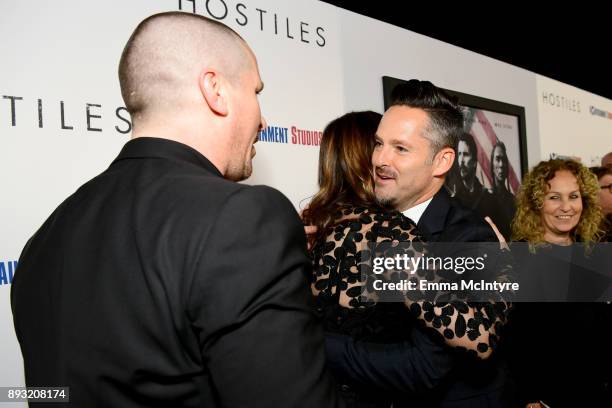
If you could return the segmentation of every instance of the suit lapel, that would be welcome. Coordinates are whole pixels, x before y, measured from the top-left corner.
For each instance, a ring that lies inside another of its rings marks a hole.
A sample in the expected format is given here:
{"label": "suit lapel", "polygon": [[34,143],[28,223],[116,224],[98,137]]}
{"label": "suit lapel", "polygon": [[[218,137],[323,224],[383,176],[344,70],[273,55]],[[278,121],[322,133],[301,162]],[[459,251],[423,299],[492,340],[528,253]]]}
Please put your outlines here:
{"label": "suit lapel", "polygon": [[447,217],[451,207],[450,198],[445,187],[442,187],[434,196],[421,217],[417,225],[418,228],[428,241],[436,241],[440,234],[445,229]]}

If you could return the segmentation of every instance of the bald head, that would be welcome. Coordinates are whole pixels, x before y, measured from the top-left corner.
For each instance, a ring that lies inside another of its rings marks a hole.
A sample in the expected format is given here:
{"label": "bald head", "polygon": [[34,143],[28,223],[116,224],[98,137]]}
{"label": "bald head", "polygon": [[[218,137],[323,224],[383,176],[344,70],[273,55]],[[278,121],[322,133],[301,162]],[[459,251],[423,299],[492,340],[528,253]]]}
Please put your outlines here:
{"label": "bald head", "polygon": [[603,156],[603,157],[601,161],[601,165],[605,167],[606,166],[612,166],[612,152],[610,152]]}
{"label": "bald head", "polygon": [[119,66],[119,76],[122,95],[127,109],[130,113],[134,124],[152,114],[167,113],[181,109],[194,102],[199,96],[197,92],[198,76],[202,69],[212,67],[231,81],[237,81],[245,70],[253,67],[254,59],[250,50],[242,38],[230,28],[218,22],[199,15],[179,12],[168,12],[151,16],[140,23],[130,38],[124,49]]}

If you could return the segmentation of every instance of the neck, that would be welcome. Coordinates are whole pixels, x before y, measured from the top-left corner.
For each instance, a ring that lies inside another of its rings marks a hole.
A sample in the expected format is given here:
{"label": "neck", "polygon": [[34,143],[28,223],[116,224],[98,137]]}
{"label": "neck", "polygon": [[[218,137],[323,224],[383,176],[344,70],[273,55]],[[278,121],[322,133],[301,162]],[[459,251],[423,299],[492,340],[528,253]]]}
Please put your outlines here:
{"label": "neck", "polygon": [[[191,147],[203,155],[224,175],[227,170],[228,162],[224,151],[224,147],[220,140],[216,140],[214,136],[222,134],[221,130],[215,130],[214,126],[200,122],[200,120],[178,115],[171,120],[151,121],[143,121],[135,122],[132,134],[132,139],[140,137],[156,137],[175,141]],[[198,115],[189,115],[196,118]],[[205,133],[202,129],[206,129]]]}
{"label": "neck", "polygon": [[549,243],[558,245],[565,246],[571,245],[573,241],[569,233],[565,234],[556,234],[548,231],[544,233],[544,240]]}
{"label": "neck", "polygon": [[438,180],[434,180],[424,192],[418,196],[408,201],[406,201],[396,207],[398,211],[402,212],[414,207],[432,198],[442,187],[443,179],[440,183]]}

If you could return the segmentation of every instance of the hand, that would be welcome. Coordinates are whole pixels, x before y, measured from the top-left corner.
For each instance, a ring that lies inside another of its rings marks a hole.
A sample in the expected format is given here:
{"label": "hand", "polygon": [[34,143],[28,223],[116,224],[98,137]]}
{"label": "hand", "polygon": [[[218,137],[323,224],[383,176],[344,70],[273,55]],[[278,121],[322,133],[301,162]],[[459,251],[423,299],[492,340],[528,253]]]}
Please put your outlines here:
{"label": "hand", "polygon": [[539,403],[541,402],[534,402],[532,403],[528,403],[525,408],[543,408],[542,404]]}
{"label": "hand", "polygon": [[[500,243],[500,249],[510,250],[509,249],[509,247],[504,237],[500,232],[495,224],[490,217],[487,216],[484,218],[486,222],[487,221],[494,231]],[[542,406],[536,407],[534,405],[534,408],[539,408]]]}

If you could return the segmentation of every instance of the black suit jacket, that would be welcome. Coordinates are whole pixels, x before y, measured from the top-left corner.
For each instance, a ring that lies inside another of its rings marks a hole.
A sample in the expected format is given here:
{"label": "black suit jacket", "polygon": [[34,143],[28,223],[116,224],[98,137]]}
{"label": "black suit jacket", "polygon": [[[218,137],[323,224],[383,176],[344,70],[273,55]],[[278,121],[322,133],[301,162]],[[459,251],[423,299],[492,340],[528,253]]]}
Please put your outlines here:
{"label": "black suit jacket", "polygon": [[417,224],[420,231],[424,236],[427,242],[495,242],[497,239],[491,227],[482,219],[472,211],[463,206],[456,200],[450,197],[444,186],[432,199]]}
{"label": "black suit jacket", "polygon": [[202,155],[186,145],[164,139],[140,138],[128,142],[110,168],[80,188],[57,208],[24,248],[12,287],[11,298],[15,328],[24,359],[27,386],[70,386],[70,407],[324,407],[337,405],[335,390],[325,369],[322,333],[308,305],[310,265],[306,255],[304,230],[293,207],[283,195],[270,187],[241,185],[224,179],[218,170]]}
{"label": "black suit jacket", "polygon": [[[485,361],[455,355],[452,351],[421,330],[413,329],[409,340],[400,344],[381,345],[356,341],[347,336],[326,335],[326,349],[330,366],[337,378],[350,383],[379,388],[381,392],[402,394],[393,407],[492,407],[507,406],[511,397],[506,394],[507,370],[504,363],[495,354]],[[497,240],[492,228],[482,219],[450,197],[444,187],[432,199],[417,224],[426,242],[492,242]]]}

